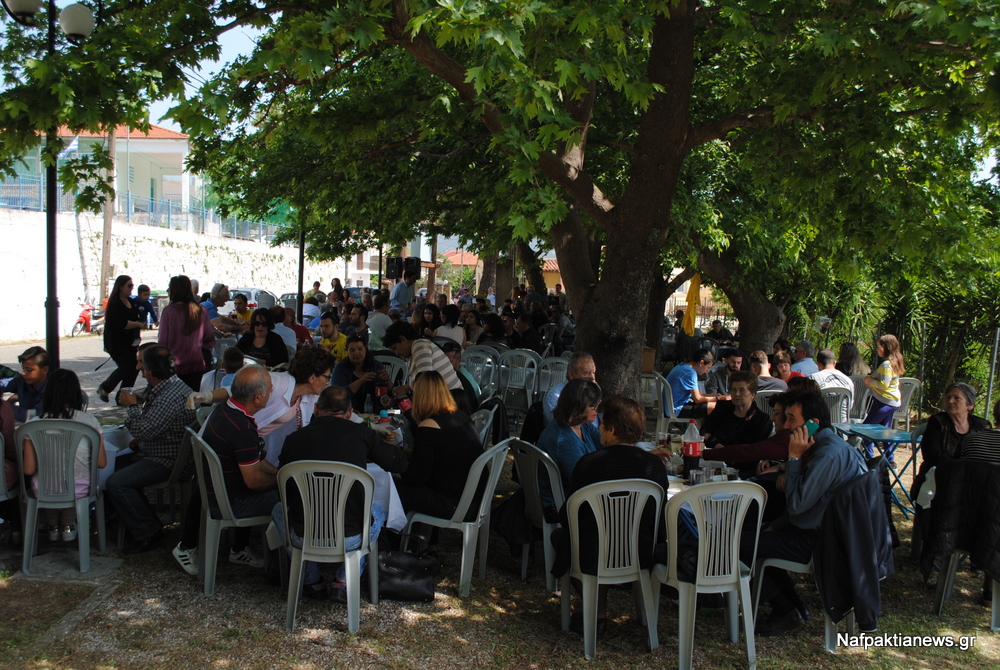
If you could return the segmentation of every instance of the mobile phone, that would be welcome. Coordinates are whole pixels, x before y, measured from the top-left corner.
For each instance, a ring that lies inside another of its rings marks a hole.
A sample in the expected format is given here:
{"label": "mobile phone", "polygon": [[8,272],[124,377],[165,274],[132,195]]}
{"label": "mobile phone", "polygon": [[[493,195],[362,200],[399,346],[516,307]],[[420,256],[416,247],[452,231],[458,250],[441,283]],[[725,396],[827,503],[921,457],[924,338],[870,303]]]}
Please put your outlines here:
{"label": "mobile phone", "polygon": [[808,437],[812,437],[815,434],[819,427],[819,424],[813,420],[810,420],[805,423],[807,429],[807,433]]}

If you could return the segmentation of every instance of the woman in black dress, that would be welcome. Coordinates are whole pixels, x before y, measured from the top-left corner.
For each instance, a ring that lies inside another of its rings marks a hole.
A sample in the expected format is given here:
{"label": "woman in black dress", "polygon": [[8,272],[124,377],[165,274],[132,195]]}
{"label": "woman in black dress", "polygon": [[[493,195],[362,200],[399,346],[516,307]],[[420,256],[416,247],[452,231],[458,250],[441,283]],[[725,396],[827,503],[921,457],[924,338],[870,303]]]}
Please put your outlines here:
{"label": "woman in black dress", "polygon": [[267,367],[271,368],[289,361],[288,349],[281,337],[273,332],[274,324],[270,310],[263,308],[259,308],[252,314],[251,325],[251,331],[241,337],[236,346],[246,356],[256,359]]}
{"label": "woman in black dress", "polygon": [[139,330],[145,328],[145,324],[139,321],[138,309],[131,299],[133,283],[129,276],[121,275],[116,279],[109,297],[106,313],[104,336],[104,349],[114,361],[116,366],[107,379],[99,385],[97,391],[100,398],[105,402],[109,402],[110,396],[121,383],[124,388],[133,386],[137,377],[136,353],[139,340]]}

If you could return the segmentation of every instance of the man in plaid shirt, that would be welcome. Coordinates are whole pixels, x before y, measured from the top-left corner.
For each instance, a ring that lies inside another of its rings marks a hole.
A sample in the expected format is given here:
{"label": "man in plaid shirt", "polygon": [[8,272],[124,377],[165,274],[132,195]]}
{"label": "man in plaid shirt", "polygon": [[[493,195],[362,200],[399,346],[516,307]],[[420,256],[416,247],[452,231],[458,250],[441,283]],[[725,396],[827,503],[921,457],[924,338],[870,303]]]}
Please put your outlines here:
{"label": "man in plaid shirt", "polygon": [[124,549],[125,554],[145,552],[157,547],[162,539],[162,524],[144,494],[144,487],[168,480],[180,450],[185,428],[195,420],[195,412],[184,406],[191,389],[175,375],[173,356],[167,346],[155,345],[143,350],[140,368],[149,385],[142,395],[144,399],[140,404],[135,394],[124,391],[120,393],[119,404],[127,408],[126,426],[133,438],[131,445],[134,453],[117,459],[115,472],[107,480],[107,494],[135,542]]}

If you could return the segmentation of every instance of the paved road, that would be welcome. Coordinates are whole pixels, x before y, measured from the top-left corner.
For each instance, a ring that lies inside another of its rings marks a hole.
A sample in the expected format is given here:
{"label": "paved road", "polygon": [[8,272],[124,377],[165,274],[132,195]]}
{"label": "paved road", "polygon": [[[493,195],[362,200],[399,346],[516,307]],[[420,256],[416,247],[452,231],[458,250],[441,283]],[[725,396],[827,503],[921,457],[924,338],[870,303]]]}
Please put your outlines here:
{"label": "paved road", "polygon": [[[96,388],[114,369],[114,364],[103,350],[103,337],[91,335],[83,335],[76,338],[64,338],[60,340],[60,354],[62,366],[76,372],[80,379],[82,388],[90,398],[90,411],[100,418],[123,417],[125,413],[115,405],[103,403],[97,396]],[[45,346],[45,341],[0,346],[0,363],[16,370],[21,370],[16,356],[33,345]],[[143,333],[145,339],[155,338],[156,331]],[[98,371],[94,370],[107,360],[107,364]],[[145,385],[140,377],[136,385]]]}

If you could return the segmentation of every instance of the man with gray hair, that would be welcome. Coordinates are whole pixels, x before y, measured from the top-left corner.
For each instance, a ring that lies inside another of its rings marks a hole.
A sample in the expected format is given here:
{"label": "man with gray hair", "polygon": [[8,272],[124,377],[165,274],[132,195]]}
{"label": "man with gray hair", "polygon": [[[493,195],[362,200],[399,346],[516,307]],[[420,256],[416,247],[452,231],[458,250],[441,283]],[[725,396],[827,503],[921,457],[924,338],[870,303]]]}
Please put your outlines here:
{"label": "man with gray hair", "polygon": [[596,365],[592,355],[583,351],[574,351],[569,358],[565,381],[551,388],[545,395],[543,399],[543,414],[546,427],[553,421],[553,413],[561,393],[569,381],[575,379],[584,379],[592,381],[596,380]]}
{"label": "man with gray hair", "polygon": [[213,327],[218,331],[223,333],[241,335],[249,330],[249,324],[239,319],[233,319],[219,314],[218,308],[224,306],[230,299],[230,293],[227,285],[220,283],[215,283],[210,293],[210,299],[201,303],[207,310]]}
{"label": "man with gray hair", "polygon": [[816,381],[821,391],[830,388],[841,388],[847,390],[849,394],[848,399],[842,405],[839,415],[831,416],[831,420],[841,423],[848,423],[849,409],[853,405],[854,393],[854,383],[849,377],[836,369],[836,356],[832,349],[823,349],[818,352],[816,360],[818,365],[818,371],[808,377]]}
{"label": "man with gray hair", "polygon": [[813,359],[815,348],[814,344],[807,340],[803,339],[795,342],[795,352],[794,356],[795,360],[791,367],[791,371],[798,372],[807,377],[819,371],[819,369],[816,363]]}

